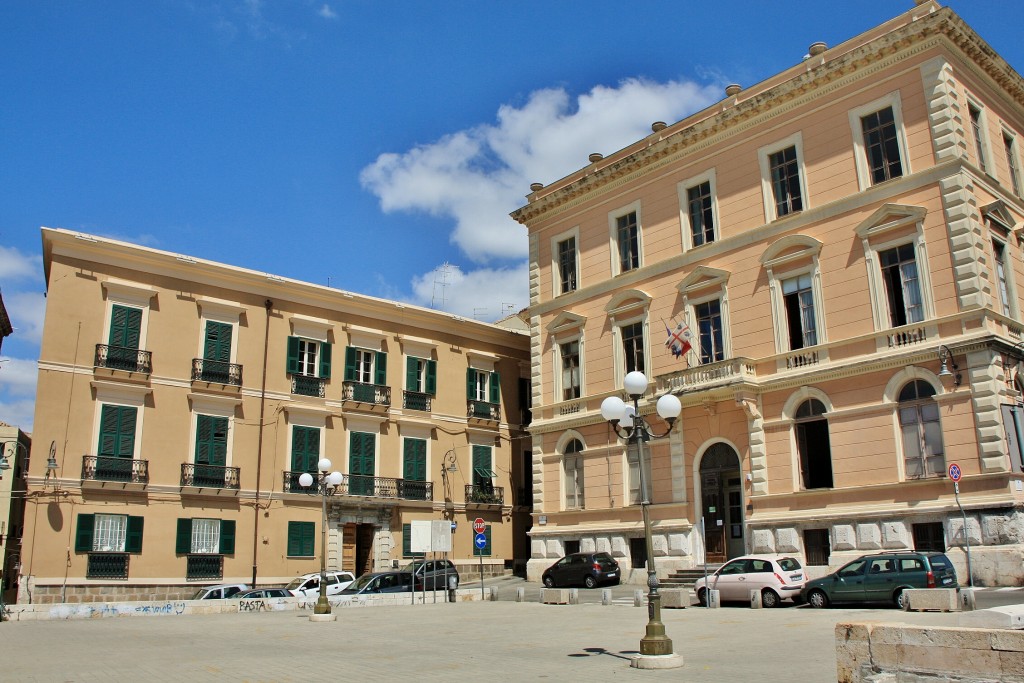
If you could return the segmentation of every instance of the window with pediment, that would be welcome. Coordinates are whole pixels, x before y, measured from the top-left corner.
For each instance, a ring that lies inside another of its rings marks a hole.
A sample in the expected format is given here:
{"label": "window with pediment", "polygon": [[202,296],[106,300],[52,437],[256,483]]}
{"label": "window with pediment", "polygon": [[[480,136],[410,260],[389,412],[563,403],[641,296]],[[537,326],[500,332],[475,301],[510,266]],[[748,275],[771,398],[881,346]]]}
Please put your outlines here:
{"label": "window with pediment", "polygon": [[704,364],[721,361],[732,357],[729,329],[727,285],[730,274],[726,271],[703,266],[699,266],[676,287],[683,297],[683,317],[695,340],[694,353],[697,362]]}

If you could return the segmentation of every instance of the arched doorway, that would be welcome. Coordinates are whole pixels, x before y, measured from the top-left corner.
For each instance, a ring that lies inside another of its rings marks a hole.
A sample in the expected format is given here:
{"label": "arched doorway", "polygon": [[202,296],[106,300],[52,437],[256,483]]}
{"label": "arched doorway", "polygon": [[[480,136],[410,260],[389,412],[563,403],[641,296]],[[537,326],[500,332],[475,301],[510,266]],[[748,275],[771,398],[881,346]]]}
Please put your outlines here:
{"label": "arched doorway", "polygon": [[719,442],[709,447],[702,456],[700,465],[701,503],[705,529],[706,563],[722,562],[741,555],[745,552],[744,533],[742,481],[739,457],[734,449],[726,443]]}

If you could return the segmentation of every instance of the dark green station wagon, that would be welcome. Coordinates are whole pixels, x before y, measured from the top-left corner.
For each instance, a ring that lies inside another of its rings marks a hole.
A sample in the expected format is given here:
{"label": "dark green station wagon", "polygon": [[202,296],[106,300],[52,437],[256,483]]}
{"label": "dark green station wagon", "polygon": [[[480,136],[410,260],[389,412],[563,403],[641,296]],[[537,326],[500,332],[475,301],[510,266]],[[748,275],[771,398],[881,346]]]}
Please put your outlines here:
{"label": "dark green station wagon", "polygon": [[958,584],[955,569],[946,555],[936,552],[900,552],[866,555],[848,563],[832,574],[806,582],[801,594],[802,599],[813,607],[823,608],[832,603],[890,603],[902,608],[905,600],[903,593],[904,589],[943,588],[957,588]]}

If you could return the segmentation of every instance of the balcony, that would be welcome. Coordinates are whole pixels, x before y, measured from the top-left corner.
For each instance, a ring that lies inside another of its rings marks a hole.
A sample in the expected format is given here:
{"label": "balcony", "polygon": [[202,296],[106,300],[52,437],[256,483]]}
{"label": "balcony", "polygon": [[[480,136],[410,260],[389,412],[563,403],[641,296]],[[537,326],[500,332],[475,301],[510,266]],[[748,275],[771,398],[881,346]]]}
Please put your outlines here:
{"label": "balcony", "polygon": [[723,386],[754,381],[756,376],[754,364],[749,358],[735,358],[697,366],[656,378],[657,385],[656,393],[660,394],[669,392],[677,394],[711,389]]}
{"label": "balcony", "polygon": [[186,580],[218,580],[223,578],[223,556],[218,554],[191,554],[187,556]]}
{"label": "balcony", "polygon": [[496,487],[490,484],[474,484],[465,486],[465,500],[467,504],[494,505],[503,505],[503,487]]}
{"label": "balcony", "polygon": [[391,403],[391,396],[390,387],[385,385],[376,385],[350,381],[343,382],[342,401],[352,401],[374,405],[388,407]]}
{"label": "balcony", "polygon": [[94,367],[125,371],[131,373],[151,374],[152,369],[151,362],[151,352],[132,348],[100,344],[96,344]]}
{"label": "balcony", "polygon": [[325,380],[320,378],[302,375],[293,375],[291,385],[291,394],[296,395],[325,398]]}
{"label": "balcony", "polygon": [[497,422],[500,421],[500,404],[476,400],[469,400],[467,403],[467,417]]}
{"label": "balcony", "polygon": [[[327,495],[373,497],[391,499],[420,500],[433,500],[432,482],[414,481],[394,478],[359,475],[344,475],[343,482]],[[300,486],[299,481],[302,472],[294,471],[284,471],[283,492],[287,493],[312,495],[320,493],[320,489],[314,485],[308,488]]]}
{"label": "balcony", "polygon": [[240,467],[228,467],[204,464],[184,463],[181,466],[181,479],[180,486],[184,488],[208,489],[236,491],[240,488]]}
{"label": "balcony", "polygon": [[121,552],[89,552],[86,571],[86,578],[93,579],[128,579],[129,554]]}
{"label": "balcony", "polygon": [[431,395],[425,393],[409,391],[403,391],[403,408],[407,410],[411,410],[431,412]]}
{"label": "balcony", "polygon": [[192,360],[192,382],[200,381],[238,387],[242,386],[242,365],[198,358]]}
{"label": "balcony", "polygon": [[145,488],[149,481],[148,468],[148,460],[139,460],[109,456],[101,456],[85,455],[83,459],[81,478],[84,486],[90,485],[107,488],[109,484],[119,485],[123,488]]}

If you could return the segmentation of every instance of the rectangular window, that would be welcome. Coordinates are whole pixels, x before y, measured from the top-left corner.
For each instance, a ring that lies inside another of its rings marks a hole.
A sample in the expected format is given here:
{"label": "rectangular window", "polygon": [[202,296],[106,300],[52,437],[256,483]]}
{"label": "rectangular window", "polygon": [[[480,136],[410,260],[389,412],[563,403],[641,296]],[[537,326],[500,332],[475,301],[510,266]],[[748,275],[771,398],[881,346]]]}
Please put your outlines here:
{"label": "rectangular window", "polygon": [[634,210],[616,218],[616,229],[619,258],[620,272],[626,272],[640,267],[639,232],[639,226],[637,220],[637,214]]}
{"label": "rectangular window", "polygon": [[419,358],[410,356],[407,360],[406,387],[408,391],[432,395],[436,394],[436,360]]}
{"label": "rectangular window", "polygon": [[1005,268],[1005,245],[993,239],[993,248],[1002,314],[1011,316],[1011,309],[1006,269]]}
{"label": "rectangular window", "polygon": [[802,210],[803,206],[799,172],[799,164],[795,145],[768,155],[769,169],[777,218]]}
{"label": "rectangular window", "polygon": [[316,475],[318,462],[320,458],[320,428],[293,426],[292,431],[291,466],[291,471],[301,473],[307,472]]}
{"label": "rectangular window", "polygon": [[635,371],[646,372],[644,348],[644,333],[642,321],[622,326],[621,331],[625,368],[626,373]]}
{"label": "rectangular window", "polygon": [[630,538],[630,545],[631,567],[635,569],[641,569],[647,566],[647,555],[646,542],[645,538]]}
{"label": "rectangular window", "polygon": [[175,552],[179,554],[222,555],[235,553],[235,542],[236,522],[232,520],[179,518],[177,524]]}
{"label": "rectangular window", "polygon": [[474,542],[473,548],[473,557],[481,557],[479,556],[487,557],[491,556],[492,552],[491,541],[491,525],[487,524],[484,532],[485,540],[485,544],[483,548],[478,548]]}
{"label": "rectangular window", "polygon": [[192,519],[191,531],[192,533],[190,553],[195,554],[218,554],[220,549],[220,520],[212,519]]}
{"label": "rectangular window", "polygon": [[1003,135],[1004,148],[1007,159],[1007,163],[1011,188],[1014,194],[1020,197],[1022,194],[1020,171],[1018,167],[1018,160],[1016,146],[1014,137],[1004,132]]}
{"label": "rectangular window", "polygon": [[375,451],[376,437],[374,433],[351,432],[349,448],[349,492],[354,495],[372,495],[375,488]]}
{"label": "rectangular window", "polygon": [[142,549],[142,539],[144,518],[139,516],[97,514],[79,514],[75,538],[75,552],[109,552],[140,553]]}
{"label": "rectangular window", "polygon": [[[344,381],[362,384],[383,386],[387,384],[386,375],[387,353],[350,346],[346,348],[345,371]],[[357,395],[357,400],[361,400]]]}
{"label": "rectangular window", "polygon": [[968,107],[972,133],[974,138],[979,169],[988,173],[983,133],[984,133],[981,108],[969,103]]}
{"label": "rectangular window", "polygon": [[472,448],[473,470],[473,485],[483,490],[491,490],[493,486],[493,480],[494,474],[492,470],[492,448],[488,446],[474,445]]}
{"label": "rectangular window", "polygon": [[828,529],[806,529],[804,532],[804,538],[805,554],[808,566],[828,566],[830,554],[830,541]]}
{"label": "rectangular window", "polygon": [[208,465],[222,467],[226,465],[227,436],[228,428],[228,417],[197,415],[196,431],[195,464]]}
{"label": "rectangular window", "polygon": [[1017,473],[1024,472],[1024,406],[1013,404],[1002,404],[1001,409],[1004,432],[1006,439],[1008,453],[1010,461],[1011,471]]}
{"label": "rectangular window", "polygon": [[496,404],[500,404],[500,378],[498,372],[489,372],[472,368],[467,368],[467,400]]}
{"label": "rectangular window", "polygon": [[579,540],[566,540],[564,548],[565,555],[569,555],[579,553],[581,544]]}
{"label": "rectangular window", "polygon": [[374,354],[372,351],[361,349],[356,349],[355,374],[355,381],[362,383],[369,384],[373,383],[373,366]]}
{"label": "rectangular window", "polygon": [[912,531],[914,543],[914,549],[921,552],[946,552],[943,524],[942,522],[932,522],[930,523],[918,523],[912,525]]}
{"label": "rectangular window", "polygon": [[330,378],[331,351],[332,345],[326,342],[319,342],[299,337],[289,336],[287,342],[287,352],[286,373],[293,375],[326,379]]}
{"label": "rectangular window", "polygon": [[134,454],[135,435],[138,409],[134,407],[110,405],[103,405],[101,410],[100,425],[100,436],[97,454],[102,457],[132,459]]}
{"label": "rectangular window", "polygon": [[571,237],[563,241],[557,243],[557,258],[560,287],[559,293],[563,294],[577,290],[577,268],[576,241],[575,237]]}
{"label": "rectangular window", "polygon": [[909,243],[879,252],[882,275],[885,286],[892,328],[923,321],[924,312],[914,245]]}
{"label": "rectangular window", "polygon": [[562,400],[571,400],[581,397],[580,357],[579,350],[579,340],[569,342],[559,345],[561,361],[561,376]]}
{"label": "rectangular window", "polygon": [[710,181],[706,181],[687,189],[687,199],[692,243],[694,247],[715,241],[715,230],[712,204],[711,185]]}
{"label": "rectangular window", "polygon": [[575,455],[565,454],[565,461],[565,509],[581,509],[585,508],[584,497],[584,480],[583,459],[581,455]]}
{"label": "rectangular window", "polygon": [[864,142],[872,185],[891,179],[901,177],[903,173],[897,134],[897,128],[892,107],[890,106],[861,118]]}
{"label": "rectangular window", "polygon": [[139,351],[142,314],[142,309],[115,304],[112,307],[106,364],[108,367],[130,371],[136,371],[139,366]]}
{"label": "rectangular window", "polygon": [[700,358],[702,364],[710,363],[724,360],[724,354],[721,309],[720,299],[714,299],[709,301],[695,305],[694,310],[697,321]]}
{"label": "rectangular window", "polygon": [[292,557],[313,557],[315,552],[315,522],[308,522],[288,521],[287,544],[287,556]]}
{"label": "rectangular window", "polygon": [[806,274],[782,281],[783,298],[786,314],[791,350],[795,350],[816,345],[817,341],[814,305],[811,275]]}
{"label": "rectangular window", "polygon": [[411,438],[405,438],[403,446],[403,476],[405,480],[421,482],[426,481],[426,461],[427,443],[425,439]]}
{"label": "rectangular window", "polygon": [[319,346],[317,342],[304,339],[298,339],[297,361],[298,367],[298,374],[309,376],[316,376],[318,369],[318,364],[317,362]]}
{"label": "rectangular window", "polygon": [[127,516],[122,515],[95,514],[95,522],[93,544],[91,550],[106,552],[124,552],[127,528]]}

